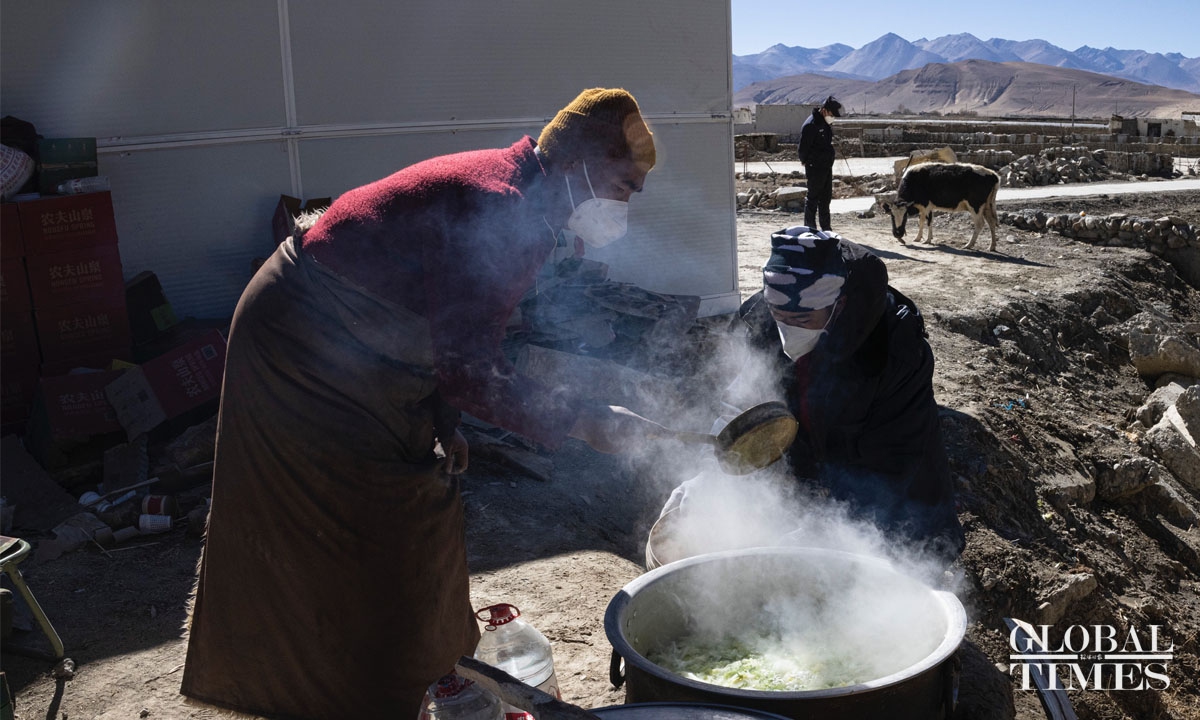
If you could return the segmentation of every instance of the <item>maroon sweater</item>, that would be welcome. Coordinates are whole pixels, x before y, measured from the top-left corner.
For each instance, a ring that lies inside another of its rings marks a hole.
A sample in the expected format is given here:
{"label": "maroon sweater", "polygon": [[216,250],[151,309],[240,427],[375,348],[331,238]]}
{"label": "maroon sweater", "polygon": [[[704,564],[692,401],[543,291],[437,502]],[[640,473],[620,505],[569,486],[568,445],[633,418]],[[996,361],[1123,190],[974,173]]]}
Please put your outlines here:
{"label": "maroon sweater", "polygon": [[555,238],[543,215],[554,228],[562,224],[571,205],[553,182],[548,183],[531,138],[525,137],[508,148],[473,151],[432,158],[341,195],[303,237],[301,249],[322,264],[351,281],[427,318],[430,322],[439,392],[450,405],[554,448],[562,441],[578,415],[578,398],[565,388],[551,388],[517,374],[500,350],[509,316],[554,247]]}

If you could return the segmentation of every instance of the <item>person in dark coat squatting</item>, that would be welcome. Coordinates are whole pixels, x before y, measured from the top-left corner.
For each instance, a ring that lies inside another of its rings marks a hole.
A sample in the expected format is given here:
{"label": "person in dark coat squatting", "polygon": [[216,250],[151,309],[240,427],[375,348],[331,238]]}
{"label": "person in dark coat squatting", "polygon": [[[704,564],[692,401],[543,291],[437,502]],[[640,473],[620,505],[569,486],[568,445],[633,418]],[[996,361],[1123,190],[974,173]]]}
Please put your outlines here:
{"label": "person in dark coat squatting", "polygon": [[924,321],[914,302],[889,285],[885,264],[869,250],[838,235],[798,226],[772,234],[772,253],[763,271],[764,288],[744,302],[738,312],[748,331],[750,344],[773,359],[780,392],[801,426],[789,453],[792,473],[803,482],[815,484],[896,539],[919,546],[948,563],[963,549],[963,534],[955,512],[952,483],[932,386],[934,356],[925,338]]}
{"label": "person in dark coat squatting", "polygon": [[569,435],[608,453],[663,428],[620,407],[586,403],[570,388],[550,388],[517,373],[500,352],[506,321],[567,228],[587,245],[603,246],[625,233],[627,204],[656,162],[654,141],[634,98],[624,90],[596,88],[582,92],[533,138],[525,136],[508,147],[464,152],[426,160],[340,196],[310,228],[285,241],[252,279],[233,314],[219,415],[210,519],[195,592],[181,692],[198,700],[250,713],[297,718],[416,718],[425,690],[473,651],[480,635],[470,604],[459,475],[467,466],[467,443],[457,429],[461,410],[555,448]]}
{"label": "person in dark coat squatting", "polygon": [[804,164],[807,189],[805,208],[805,225],[814,229],[831,230],[830,205],[832,200],[833,182],[832,172],[835,159],[835,150],[833,145],[832,118],[841,117],[842,106],[833,96],[829,96],[820,108],[815,108],[802,124],[797,157]]}

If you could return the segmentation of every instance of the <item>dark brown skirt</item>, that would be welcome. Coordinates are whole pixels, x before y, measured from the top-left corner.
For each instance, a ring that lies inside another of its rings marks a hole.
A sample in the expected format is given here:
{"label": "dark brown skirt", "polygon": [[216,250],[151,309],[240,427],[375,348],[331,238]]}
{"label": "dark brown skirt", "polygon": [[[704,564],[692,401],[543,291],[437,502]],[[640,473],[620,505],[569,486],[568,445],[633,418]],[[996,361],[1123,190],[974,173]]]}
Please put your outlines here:
{"label": "dark brown skirt", "polygon": [[462,504],[458,486],[434,454],[433,412],[427,402],[436,385],[420,363],[423,339],[403,311],[336,278],[297,251],[289,239],[257,273],[238,304],[230,333],[218,428],[211,513],[198,580],[181,691],[192,698],[246,712],[301,718],[415,718],[425,688],[451,669],[460,655],[472,653],[479,634],[470,606]]}

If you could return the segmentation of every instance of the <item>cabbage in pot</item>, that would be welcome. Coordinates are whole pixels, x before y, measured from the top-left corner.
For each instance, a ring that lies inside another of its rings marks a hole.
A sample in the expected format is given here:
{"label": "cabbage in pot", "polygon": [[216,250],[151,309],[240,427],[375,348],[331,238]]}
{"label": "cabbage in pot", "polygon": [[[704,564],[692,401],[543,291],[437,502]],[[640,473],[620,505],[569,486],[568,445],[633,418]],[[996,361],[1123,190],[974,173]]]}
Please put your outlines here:
{"label": "cabbage in pot", "polygon": [[793,642],[787,643],[768,634],[744,638],[729,638],[707,641],[696,638],[683,638],[647,654],[647,659],[661,667],[689,679],[730,688],[771,691],[804,691],[847,686],[868,680],[871,673],[865,665],[842,655],[830,647],[818,648]]}

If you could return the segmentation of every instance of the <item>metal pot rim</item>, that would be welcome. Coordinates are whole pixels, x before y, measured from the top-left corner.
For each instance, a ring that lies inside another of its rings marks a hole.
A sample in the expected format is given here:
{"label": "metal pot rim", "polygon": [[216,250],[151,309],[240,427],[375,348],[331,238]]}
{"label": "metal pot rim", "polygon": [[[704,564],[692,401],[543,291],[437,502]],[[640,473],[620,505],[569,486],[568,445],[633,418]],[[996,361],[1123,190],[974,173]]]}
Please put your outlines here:
{"label": "metal pot rim", "polygon": [[649,571],[626,584],[610,601],[604,616],[605,632],[614,650],[626,662],[651,675],[669,680],[674,683],[705,692],[716,692],[736,698],[759,700],[792,700],[830,698],[866,693],[902,683],[937,667],[955,652],[966,635],[966,612],[959,599],[951,593],[926,587],[945,613],[947,630],[942,642],[920,661],[894,673],[862,683],[835,688],[801,691],[748,690],[705,683],[683,677],[657,665],[635,651],[619,628],[618,623],[635,594],[664,576],[690,566],[727,558],[776,555],[821,555],[871,564],[882,570],[902,576],[886,560],[833,549],[801,547],[762,547],[715,552],[677,560]]}

